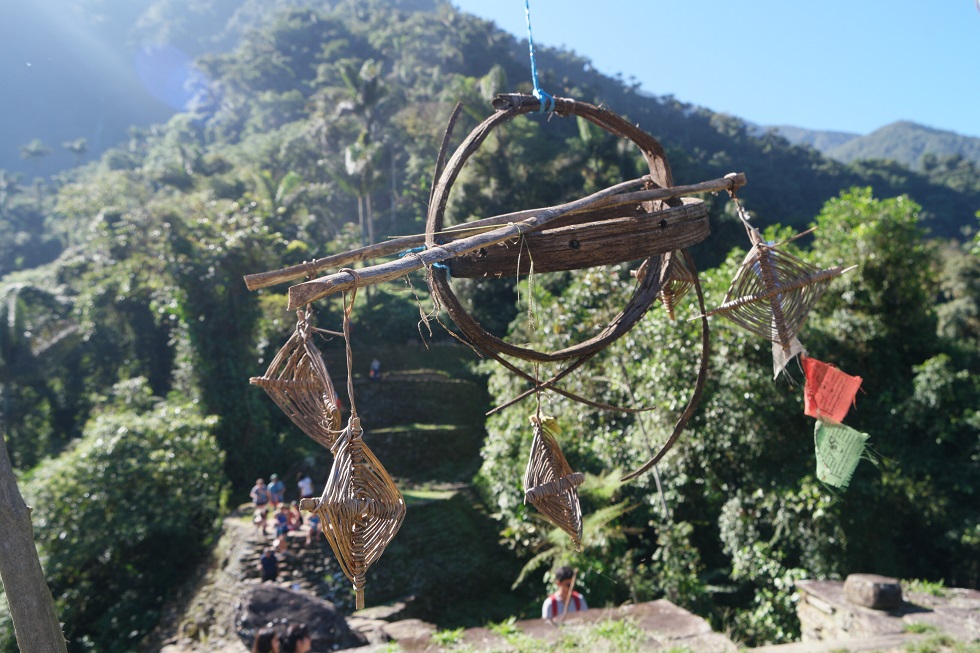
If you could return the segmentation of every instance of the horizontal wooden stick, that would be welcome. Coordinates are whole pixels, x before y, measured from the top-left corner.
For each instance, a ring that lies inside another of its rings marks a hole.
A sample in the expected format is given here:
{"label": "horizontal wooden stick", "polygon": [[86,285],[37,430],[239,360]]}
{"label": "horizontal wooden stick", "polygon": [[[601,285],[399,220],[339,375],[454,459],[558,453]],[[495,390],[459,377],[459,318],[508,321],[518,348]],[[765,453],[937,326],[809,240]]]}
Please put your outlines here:
{"label": "horizontal wooden stick", "polygon": [[646,181],[646,177],[618,184],[581,199],[546,209],[537,215],[520,222],[512,222],[491,231],[449,242],[388,263],[362,268],[356,271],[343,271],[315,280],[292,286],[288,292],[288,310],[295,310],[313,301],[338,292],[397,279],[423,267],[427,267],[468,252],[519,237],[528,231],[542,227],[551,221]]}
{"label": "horizontal wooden stick", "polygon": [[[422,234],[400,237],[383,242],[277,270],[246,275],[244,279],[248,290],[256,290],[295,280],[325,270],[348,266],[354,263],[399,253],[423,245],[426,237]],[[706,192],[732,191],[746,185],[745,173],[731,173],[725,177],[690,185],[644,190],[621,194],[599,200],[579,210],[568,212],[564,215],[578,214],[619,205],[664,199]],[[443,236],[466,235],[472,231],[523,220],[549,209],[530,209],[491,217],[451,227],[439,233]]]}

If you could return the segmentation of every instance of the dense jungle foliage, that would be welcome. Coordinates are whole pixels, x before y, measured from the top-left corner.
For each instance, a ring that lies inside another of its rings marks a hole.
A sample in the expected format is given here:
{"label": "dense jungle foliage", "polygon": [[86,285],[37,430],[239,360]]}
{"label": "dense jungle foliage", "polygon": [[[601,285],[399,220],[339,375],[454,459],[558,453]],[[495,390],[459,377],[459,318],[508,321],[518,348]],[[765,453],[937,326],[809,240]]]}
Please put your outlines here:
{"label": "dense jungle foliage", "polygon": [[[453,143],[487,114],[494,92],[531,90],[524,43],[448,5],[367,0],[272,11],[230,53],[201,56],[198,64],[207,81],[192,110],[132,135],[97,162],[32,182],[0,170],[0,402],[8,450],[33,516],[40,553],[72,650],[127,651],[152,628],[164,599],[206,552],[230,493],[242,498],[256,476],[321,453],[247,379],[262,371],[293,329],[283,287],[249,293],[241,278],[423,229],[433,167],[448,117],[457,101],[464,105]],[[858,266],[831,286],[800,335],[811,354],[865,380],[847,424],[870,435],[877,466],[862,461],[848,491],[836,493],[815,480],[812,421],[802,414],[802,374],[795,364],[774,382],[769,343],[712,319],[709,381],[700,407],[675,449],[659,466],[662,496],[651,473],[625,486],[615,480],[662,443],[688,399],[701,346],[696,302],[689,296],[672,323],[661,308],[562,385],[570,391],[612,404],[652,407],[639,415],[604,412],[548,394],[540,408],[560,420],[563,449],[574,467],[585,472],[586,543],[578,553],[519,500],[534,408],[528,401],[490,417],[477,486],[533,584],[558,559],[576,564],[591,606],[665,597],[708,617],[747,643],[790,640],[799,633],[792,608],[794,579],[873,572],[976,588],[980,579],[980,513],[977,500],[980,415],[980,237],[974,235],[980,193],[973,163],[933,164],[920,173],[890,162],[837,163],[770,133],[755,137],[743,121],[667,97],[654,97],[602,74],[571,52],[541,48],[542,86],[554,94],[604,104],[662,139],[679,185],[745,171],[749,181],[740,199],[774,241],[816,223],[816,235],[789,247],[812,264]],[[459,220],[563,202],[644,172],[636,149],[576,120],[534,115],[510,122],[471,160],[455,187],[449,210]],[[455,281],[478,319],[496,333],[551,349],[585,338],[623,307],[634,282],[626,265],[499,284]],[[418,306],[432,310],[423,279],[415,274],[412,290],[380,288],[359,295],[354,310],[357,342],[402,342],[416,333]],[[719,304],[744,253],[745,235],[728,199],[709,196],[713,236],[694,250],[710,307]],[[526,387],[496,365],[481,366],[497,403]],[[318,302],[318,324],[339,327],[340,299]],[[0,650],[15,651],[9,619],[2,611]]]}

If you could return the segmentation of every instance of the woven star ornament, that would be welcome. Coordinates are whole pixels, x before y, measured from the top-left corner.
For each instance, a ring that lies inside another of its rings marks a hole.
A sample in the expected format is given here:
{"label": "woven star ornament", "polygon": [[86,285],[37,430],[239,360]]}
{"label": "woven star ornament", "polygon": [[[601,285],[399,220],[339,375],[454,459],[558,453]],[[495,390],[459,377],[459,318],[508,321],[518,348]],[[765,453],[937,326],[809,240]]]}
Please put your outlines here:
{"label": "woven star ornament", "polygon": [[754,244],[740,266],[721,306],[707,313],[711,315],[720,314],[745,329],[771,341],[785,351],[794,349],[794,340],[804,324],[811,309],[826,290],[831,280],[849,270],[839,266],[822,270],[808,264],[770,244],[762,242],[757,230],[750,231]]}
{"label": "woven star ornament", "polygon": [[304,500],[305,508],[317,513],[321,519],[321,528],[345,574],[354,586],[356,609],[364,608],[364,589],[367,570],[382,554],[401,526],[406,512],[406,506],[402,495],[383,466],[363,441],[359,417],[352,416],[347,426],[337,439],[332,449],[335,457],[326,486],[320,499],[316,501]]}
{"label": "woven star ornament", "polygon": [[307,435],[326,448],[331,447],[340,428],[341,418],[338,397],[319,351],[312,341],[313,329],[308,312],[300,311],[297,325],[291,337],[275,356],[263,377],[250,377],[250,384],[261,386],[290,419]]}
{"label": "woven star ornament", "polygon": [[569,535],[577,548],[581,548],[582,530],[582,515],[578,495],[577,486],[584,482],[584,474],[573,473],[558,444],[557,437],[561,432],[555,418],[531,416],[530,420],[533,425],[534,433],[530,455],[524,478],[525,502],[530,502],[546,519]]}

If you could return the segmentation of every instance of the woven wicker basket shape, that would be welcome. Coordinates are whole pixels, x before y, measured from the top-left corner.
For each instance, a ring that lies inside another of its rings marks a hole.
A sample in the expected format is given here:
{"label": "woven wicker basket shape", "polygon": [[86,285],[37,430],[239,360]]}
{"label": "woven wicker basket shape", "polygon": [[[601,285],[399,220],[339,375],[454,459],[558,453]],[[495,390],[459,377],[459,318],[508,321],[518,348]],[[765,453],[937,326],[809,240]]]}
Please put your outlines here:
{"label": "woven wicker basket shape", "polygon": [[337,439],[333,448],[335,458],[323,494],[312,510],[320,516],[322,530],[345,574],[353,584],[357,609],[364,608],[364,588],[367,570],[382,554],[400,528],[406,514],[406,506],[402,495],[383,466],[363,441],[359,418],[353,416],[348,425]]}
{"label": "woven wicker basket shape", "polygon": [[577,548],[581,546],[582,532],[582,517],[577,488],[584,480],[583,473],[574,473],[565,458],[555,438],[558,428],[554,418],[547,417],[539,418],[532,416],[531,421],[534,427],[534,435],[529,459],[524,478],[525,500],[531,502],[539,512],[553,524],[569,534]]}
{"label": "woven wicker basket shape", "polygon": [[756,243],[745,258],[734,279],[722,306],[709,312],[708,315],[720,314],[749,331],[787,348],[802,328],[810,310],[826,290],[831,280],[844,272],[840,267],[821,270],[775,248],[762,243]]}
{"label": "woven wicker basket shape", "polygon": [[331,447],[340,428],[341,418],[339,407],[339,400],[320,353],[311,340],[313,329],[305,312],[298,321],[294,333],[273,359],[264,376],[250,378],[250,383],[262,387],[291,420],[305,433],[327,449]]}

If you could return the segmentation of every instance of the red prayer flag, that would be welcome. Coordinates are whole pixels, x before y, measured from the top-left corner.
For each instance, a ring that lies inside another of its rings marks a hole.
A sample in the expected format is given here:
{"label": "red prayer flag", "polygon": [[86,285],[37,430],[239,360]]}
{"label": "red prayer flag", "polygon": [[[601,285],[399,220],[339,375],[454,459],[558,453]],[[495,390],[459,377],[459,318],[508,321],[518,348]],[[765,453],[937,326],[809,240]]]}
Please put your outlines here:
{"label": "red prayer flag", "polygon": [[842,422],[854,400],[862,381],[861,377],[848,375],[835,366],[802,355],[801,360],[806,378],[804,393],[805,403],[805,415],[837,423]]}

